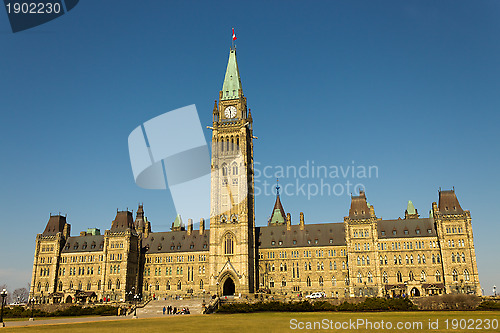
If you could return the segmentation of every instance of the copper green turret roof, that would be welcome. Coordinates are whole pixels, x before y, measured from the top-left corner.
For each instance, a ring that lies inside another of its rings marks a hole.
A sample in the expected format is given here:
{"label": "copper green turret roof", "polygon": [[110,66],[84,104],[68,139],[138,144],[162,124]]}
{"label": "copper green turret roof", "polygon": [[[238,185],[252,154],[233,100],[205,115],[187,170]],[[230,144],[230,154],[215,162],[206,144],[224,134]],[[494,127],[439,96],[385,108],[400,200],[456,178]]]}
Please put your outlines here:
{"label": "copper green turret roof", "polygon": [[175,219],[173,223],[173,227],[181,227],[182,225],[182,220],[180,215],[178,214]]}
{"label": "copper green turret roof", "polygon": [[285,216],[286,216],[285,212],[281,203],[279,194],[277,194],[276,200],[271,217],[269,221],[270,224],[284,224],[285,222]]}
{"label": "copper green turret roof", "polygon": [[414,206],[411,200],[409,200],[407,206],[407,212],[409,215],[413,215],[416,214],[416,211]]}
{"label": "copper green turret roof", "polygon": [[231,48],[225,76],[222,89],[222,100],[236,99],[238,96],[239,90],[242,89],[242,86],[240,77],[236,57],[236,52],[235,48]]}

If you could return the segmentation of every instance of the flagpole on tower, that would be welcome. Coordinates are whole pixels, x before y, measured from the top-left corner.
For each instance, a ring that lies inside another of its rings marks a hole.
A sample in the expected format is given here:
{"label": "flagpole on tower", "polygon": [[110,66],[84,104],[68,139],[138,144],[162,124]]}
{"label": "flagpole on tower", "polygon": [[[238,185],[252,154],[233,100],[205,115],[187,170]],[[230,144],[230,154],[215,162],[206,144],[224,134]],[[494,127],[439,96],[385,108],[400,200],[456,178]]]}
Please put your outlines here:
{"label": "flagpole on tower", "polygon": [[237,38],[235,34],[234,28],[232,28],[232,47],[233,51],[235,49],[234,42]]}

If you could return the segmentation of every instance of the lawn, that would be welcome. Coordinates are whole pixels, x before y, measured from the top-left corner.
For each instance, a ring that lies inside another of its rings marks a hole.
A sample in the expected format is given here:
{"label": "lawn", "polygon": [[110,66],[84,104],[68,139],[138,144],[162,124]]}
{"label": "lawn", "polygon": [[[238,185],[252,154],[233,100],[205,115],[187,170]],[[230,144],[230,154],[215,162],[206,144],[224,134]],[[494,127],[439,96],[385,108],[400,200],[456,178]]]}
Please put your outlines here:
{"label": "lawn", "polygon": [[[370,332],[387,332],[391,331],[408,332],[464,332],[469,330],[461,328],[460,324],[468,326],[473,321],[473,326],[476,330],[482,327],[481,332],[500,332],[498,325],[500,318],[500,311],[467,311],[462,312],[410,312],[342,313],[336,312],[284,313],[265,313],[182,316],[172,316],[164,318],[134,319],[115,321],[94,322],[74,324],[65,324],[4,328],[2,332],[57,332],[86,333],[94,331],[117,332],[123,333],[128,332],[201,332],[205,333],[214,332],[218,333],[227,332],[271,332],[322,331],[355,332],[361,333]],[[306,329],[307,322],[311,323],[318,322],[329,326],[322,329]],[[414,326],[407,329],[397,329],[396,326],[398,322],[414,325],[421,322],[421,326]],[[348,327],[350,319],[354,324],[358,319],[365,322],[354,330],[352,325]],[[496,321],[496,329],[491,327],[487,330],[486,319]],[[429,329],[429,318],[433,323],[437,320],[439,326],[437,330]],[[341,323],[345,322],[344,327],[335,328],[336,322]],[[385,329],[377,329],[377,325],[384,325]],[[393,328],[386,329],[389,322]],[[448,320],[448,329],[446,329],[446,320]],[[300,329],[301,322],[305,328]],[[455,322],[458,326],[453,329]]]}

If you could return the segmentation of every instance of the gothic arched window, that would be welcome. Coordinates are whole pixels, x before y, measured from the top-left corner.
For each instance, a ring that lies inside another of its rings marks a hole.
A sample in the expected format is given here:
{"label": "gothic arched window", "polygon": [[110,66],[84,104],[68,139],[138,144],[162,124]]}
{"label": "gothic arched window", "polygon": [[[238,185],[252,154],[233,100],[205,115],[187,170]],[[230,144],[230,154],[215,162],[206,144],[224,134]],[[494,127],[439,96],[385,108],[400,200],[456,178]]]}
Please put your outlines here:
{"label": "gothic arched window", "polygon": [[387,272],[384,271],[383,274],[383,283],[388,283],[388,277]]}
{"label": "gothic arched window", "polygon": [[232,174],[234,175],[238,175],[238,167],[236,163],[233,163],[232,166]]}
{"label": "gothic arched window", "polygon": [[402,275],[400,271],[398,271],[397,274],[397,282],[400,283],[402,282]]}
{"label": "gothic arched window", "polygon": [[465,281],[469,281],[470,280],[470,276],[469,273],[467,269],[465,269],[464,272],[464,279]]}
{"label": "gothic arched window", "polygon": [[453,278],[453,281],[456,282],[458,281],[458,274],[456,270],[453,270],[452,274]]}
{"label": "gothic arched window", "polygon": [[234,252],[234,244],[233,235],[229,233],[225,236],[224,243],[224,253],[227,255],[232,255]]}

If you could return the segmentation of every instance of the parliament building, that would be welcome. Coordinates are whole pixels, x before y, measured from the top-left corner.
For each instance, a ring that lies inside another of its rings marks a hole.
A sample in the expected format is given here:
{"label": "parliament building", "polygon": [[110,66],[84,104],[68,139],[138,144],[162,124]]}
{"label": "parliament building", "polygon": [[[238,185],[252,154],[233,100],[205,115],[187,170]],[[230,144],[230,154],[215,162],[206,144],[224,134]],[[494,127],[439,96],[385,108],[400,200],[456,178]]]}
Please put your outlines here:
{"label": "parliament building", "polygon": [[368,203],[365,192],[352,196],[349,211],[343,222],[309,224],[301,212],[297,224],[282,205],[278,188],[275,204],[266,226],[255,227],[253,152],[253,119],[243,92],[236,57],[236,50],[232,47],[222,88],[213,110],[211,173],[211,206],[210,229],[205,229],[205,221],[201,218],[198,230],[194,230],[191,218],[185,224],[178,214],[169,232],[153,232],[141,204],[135,216],[129,211],[118,211],[109,229],[102,232],[95,228],[80,232],[80,236],[72,236],[70,225],[63,215],[51,215],[43,233],[37,234],[30,293],[40,303],[65,303],[107,301],[130,301],[134,295],[163,297],[193,295],[247,295],[258,292],[296,296],[322,291],[329,297],[340,298],[366,296],[391,297],[463,293],[481,295],[473,237],[470,211],[462,209],[454,190],[439,191],[437,203],[433,201],[428,217],[422,219],[410,200],[402,218],[384,221],[376,216],[374,206]]}

